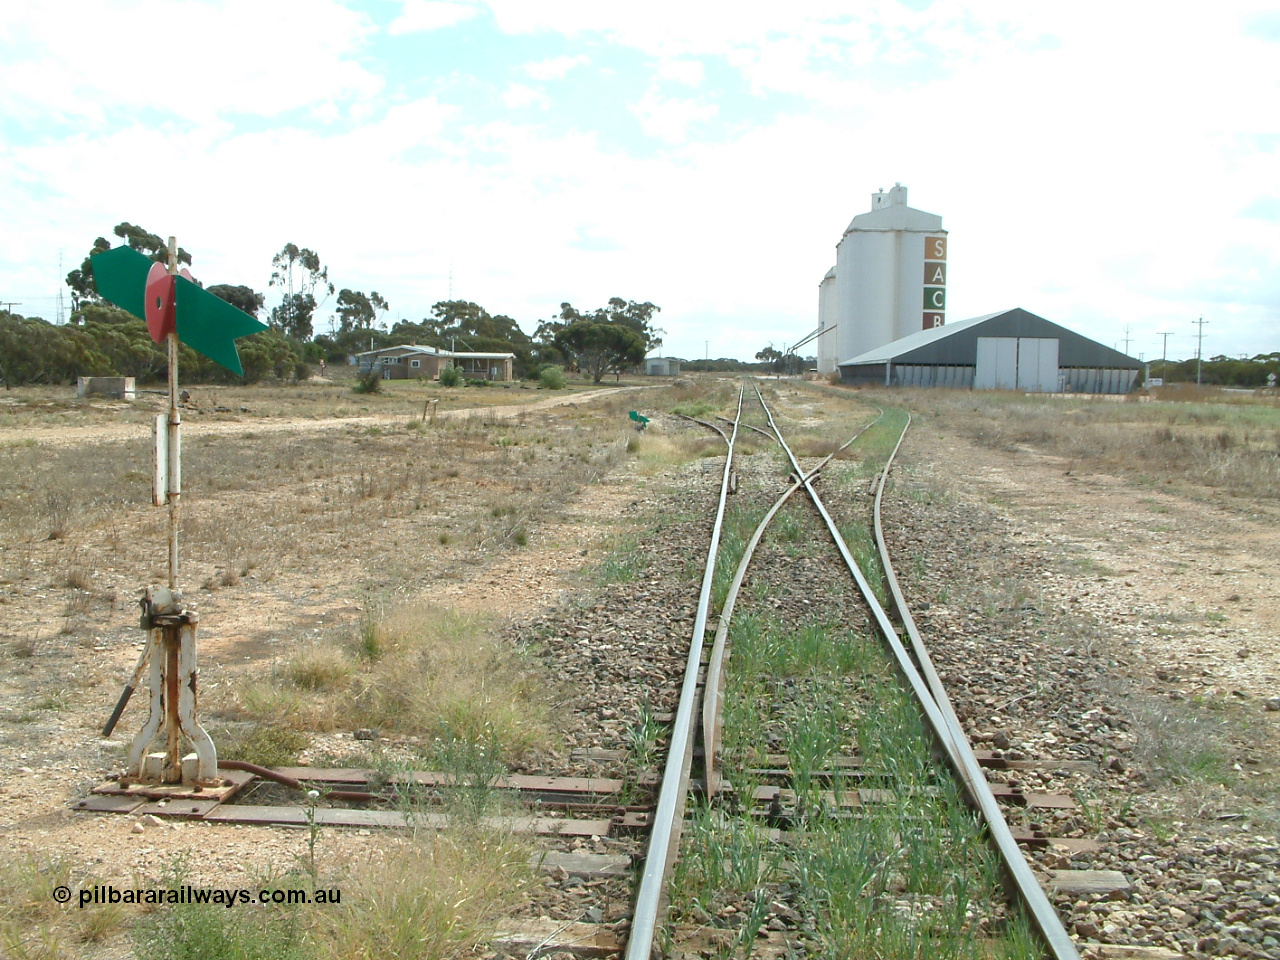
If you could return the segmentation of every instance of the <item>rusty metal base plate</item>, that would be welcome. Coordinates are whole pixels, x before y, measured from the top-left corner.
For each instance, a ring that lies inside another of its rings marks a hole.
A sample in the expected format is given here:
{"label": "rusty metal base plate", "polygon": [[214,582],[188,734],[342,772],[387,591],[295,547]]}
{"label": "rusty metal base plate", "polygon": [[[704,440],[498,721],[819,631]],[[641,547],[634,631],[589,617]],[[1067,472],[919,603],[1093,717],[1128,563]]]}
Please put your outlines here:
{"label": "rusty metal base plate", "polygon": [[91,795],[72,804],[72,810],[91,812],[130,813],[146,802],[145,798],[134,796],[106,795]]}
{"label": "rusty metal base plate", "polygon": [[180,800],[225,802],[230,799],[254,778],[253,774],[240,771],[219,769],[219,779],[223,785],[197,787],[179,784],[130,783],[126,786],[121,786],[121,780],[112,780],[101,784],[90,791],[95,795],[104,796],[133,797],[142,801],[153,800]]}
{"label": "rusty metal base plate", "polygon": [[[257,824],[300,827],[313,823],[330,826],[402,828],[411,825],[404,812],[384,809],[310,808],[293,805],[234,804],[228,801],[258,777],[245,771],[219,769],[222,786],[197,789],[188,786],[133,783],[124,786],[116,779],[96,786],[89,796],[71,804],[73,811],[107,812],[195,819],[213,823]],[[647,813],[614,807],[611,816],[590,818],[532,816],[490,817],[484,821],[504,830],[517,833],[568,836],[608,836],[613,832],[633,832],[647,823]],[[544,803],[548,796],[581,799],[590,796],[609,796],[621,790],[621,781],[598,778],[556,778],[510,775],[500,784]],[[371,771],[345,769],[285,768],[277,771],[307,783],[365,784],[372,775]],[[412,825],[440,830],[449,825],[451,819],[444,813],[423,811],[412,817]],[[448,781],[444,774],[415,773],[412,778],[423,785],[439,785]]]}

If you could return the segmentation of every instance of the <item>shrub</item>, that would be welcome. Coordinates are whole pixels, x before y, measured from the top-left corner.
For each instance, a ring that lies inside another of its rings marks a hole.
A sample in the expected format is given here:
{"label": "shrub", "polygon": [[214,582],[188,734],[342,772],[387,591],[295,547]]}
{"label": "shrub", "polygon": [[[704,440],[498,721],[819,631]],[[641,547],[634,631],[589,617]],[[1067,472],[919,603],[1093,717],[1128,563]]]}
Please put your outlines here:
{"label": "shrub", "polygon": [[557,365],[543,367],[539,374],[539,384],[541,388],[552,390],[559,390],[565,388],[566,382],[563,368]]}
{"label": "shrub", "polygon": [[302,382],[310,379],[312,375],[312,370],[309,364],[303,360],[299,360],[294,364],[293,373],[293,377],[295,381]]}
{"label": "shrub", "polygon": [[457,367],[451,366],[447,366],[440,371],[439,381],[442,387],[454,387],[458,386],[461,380],[461,373]]}
{"label": "shrub", "polygon": [[352,389],[359,394],[371,394],[380,392],[382,388],[382,377],[381,370],[376,367],[365,373],[360,375]]}

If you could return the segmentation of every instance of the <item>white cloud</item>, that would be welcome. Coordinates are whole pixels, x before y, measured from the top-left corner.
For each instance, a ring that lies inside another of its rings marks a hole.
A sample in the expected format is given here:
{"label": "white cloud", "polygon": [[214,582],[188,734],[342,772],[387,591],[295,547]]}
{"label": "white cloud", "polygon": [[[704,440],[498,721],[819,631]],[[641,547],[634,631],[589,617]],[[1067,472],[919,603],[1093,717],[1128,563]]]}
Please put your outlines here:
{"label": "white cloud", "polygon": [[313,105],[310,109],[310,115],[318,122],[322,124],[330,124],[339,120],[341,116],[340,108],[336,104],[331,101],[327,101]]}
{"label": "white cloud", "polygon": [[508,86],[502,97],[504,105],[511,109],[522,109],[533,106],[546,110],[550,105],[550,100],[546,94],[525,84],[513,83]]}
{"label": "white cloud", "polygon": [[681,144],[689,138],[690,127],[713,118],[718,112],[716,105],[701,103],[691,99],[664,98],[651,88],[640,100],[629,106],[645,133],[658,138],[669,144]]}
{"label": "white cloud", "polygon": [[704,70],[702,62],[695,60],[666,60],[659,63],[657,69],[658,76],[664,79],[680,83],[692,87],[699,87],[704,81]]}
{"label": "white cloud", "polygon": [[524,69],[531,78],[543,81],[563,79],[573,68],[589,65],[591,61],[589,57],[583,54],[577,55],[564,55],[527,64]]}
{"label": "white cloud", "polygon": [[374,29],[367,17],[334,0],[282,0],[268,5],[249,0],[195,0],[185,3],[165,3],[158,0],[122,0],[109,4],[76,4],[72,16],[65,6],[18,4],[6,9],[8,41],[0,59],[0,114],[46,128],[51,120],[103,125],[108,114],[131,116],[147,109],[198,123],[230,112],[271,117],[319,101],[373,96],[383,81],[351,57]]}
{"label": "white cloud", "polygon": [[432,31],[455,25],[472,18],[480,13],[480,8],[470,3],[454,2],[447,0],[405,0],[400,15],[393,21],[388,29],[392,35],[401,35],[410,33]]}

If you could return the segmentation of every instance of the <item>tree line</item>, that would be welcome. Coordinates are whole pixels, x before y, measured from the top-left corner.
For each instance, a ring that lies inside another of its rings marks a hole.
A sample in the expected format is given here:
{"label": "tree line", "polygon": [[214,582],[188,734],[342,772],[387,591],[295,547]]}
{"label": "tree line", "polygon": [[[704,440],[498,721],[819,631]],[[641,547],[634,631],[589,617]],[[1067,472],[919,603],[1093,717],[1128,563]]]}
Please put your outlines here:
{"label": "tree line", "polygon": [[[1268,375],[1273,374],[1280,378],[1280,351],[1267,354],[1260,354],[1250,358],[1233,358],[1221,355],[1203,360],[1200,365],[1200,382],[1207,385],[1246,388],[1259,388],[1268,386]],[[1197,360],[1193,358],[1180,361],[1154,361],[1149,364],[1149,375],[1154,378],[1162,378],[1165,383],[1184,382],[1195,383],[1197,379]]]}
{"label": "tree line", "polygon": [[[380,293],[337,287],[317,251],[288,242],[273,258],[269,287],[277,289],[281,298],[264,320],[270,329],[237,341],[244,373],[240,379],[182,345],[180,362],[185,382],[226,382],[309,376],[310,365],[320,361],[342,363],[352,354],[408,343],[471,352],[511,352],[516,377],[536,376],[547,365],[559,365],[599,381],[609,373],[618,374],[642,362],[645,354],[663,343],[653,318],[661,310],[656,304],[611,298],[605,307],[581,311],[565,301],[556,316],[541,322],[532,338],[509,315],[493,315],[478,304],[463,300],[440,301],[418,322],[400,320],[388,330],[384,319],[391,307]],[[66,276],[74,307],[68,324],[59,326],[38,318],[0,311],[0,379],[8,388],[19,384],[68,382],[78,376],[131,376],[143,381],[163,380],[166,366],[165,348],[150,339],[144,322],[103,300],[97,292],[90,256],[111,249],[111,241],[98,236],[83,262]],[[121,242],[159,262],[167,262],[167,245],[160,236],[125,221],[111,231]],[[267,297],[243,284],[218,283],[207,287],[208,291],[258,319]],[[331,297],[335,297],[330,332],[316,333],[317,314]],[[192,255],[181,247],[176,254],[179,264],[192,265]]]}

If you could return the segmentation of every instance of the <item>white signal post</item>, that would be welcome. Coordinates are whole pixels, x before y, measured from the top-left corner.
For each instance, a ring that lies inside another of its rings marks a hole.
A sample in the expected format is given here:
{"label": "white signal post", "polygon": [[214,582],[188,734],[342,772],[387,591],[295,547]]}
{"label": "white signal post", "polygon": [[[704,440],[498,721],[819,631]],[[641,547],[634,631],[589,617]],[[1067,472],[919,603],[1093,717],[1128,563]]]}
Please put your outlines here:
{"label": "white signal post", "polygon": [[[181,417],[178,402],[178,340],[176,328],[167,333],[169,404],[167,417],[158,415],[155,426],[154,503],[168,507],[168,588],[148,587],[142,600],[142,625],[148,637],[135,674],[135,684],[149,662],[150,715],[130,746],[126,772],[126,781],[184,791],[220,786],[216,748],[208,734],[196,720],[198,668],[196,638],[198,615],[185,607],[178,589],[179,559],[178,531],[181,488]],[[168,271],[171,277],[179,274],[176,238],[168,238]],[[163,752],[146,753],[151,743],[158,738],[165,744]],[[184,735],[192,744],[195,753],[183,756],[182,743]],[[126,702],[130,686],[108,725],[109,730]],[[171,287],[169,297],[177,296]]]}
{"label": "white signal post", "polygon": [[[171,591],[177,591],[179,557],[178,548],[178,522],[181,487],[181,456],[180,435],[181,417],[178,405],[178,341],[176,328],[167,334],[169,404],[167,439],[168,482],[167,487],[167,498],[169,517],[169,546],[168,585]],[[168,240],[168,269],[171,276],[177,276],[178,266],[176,238],[171,236]]]}

